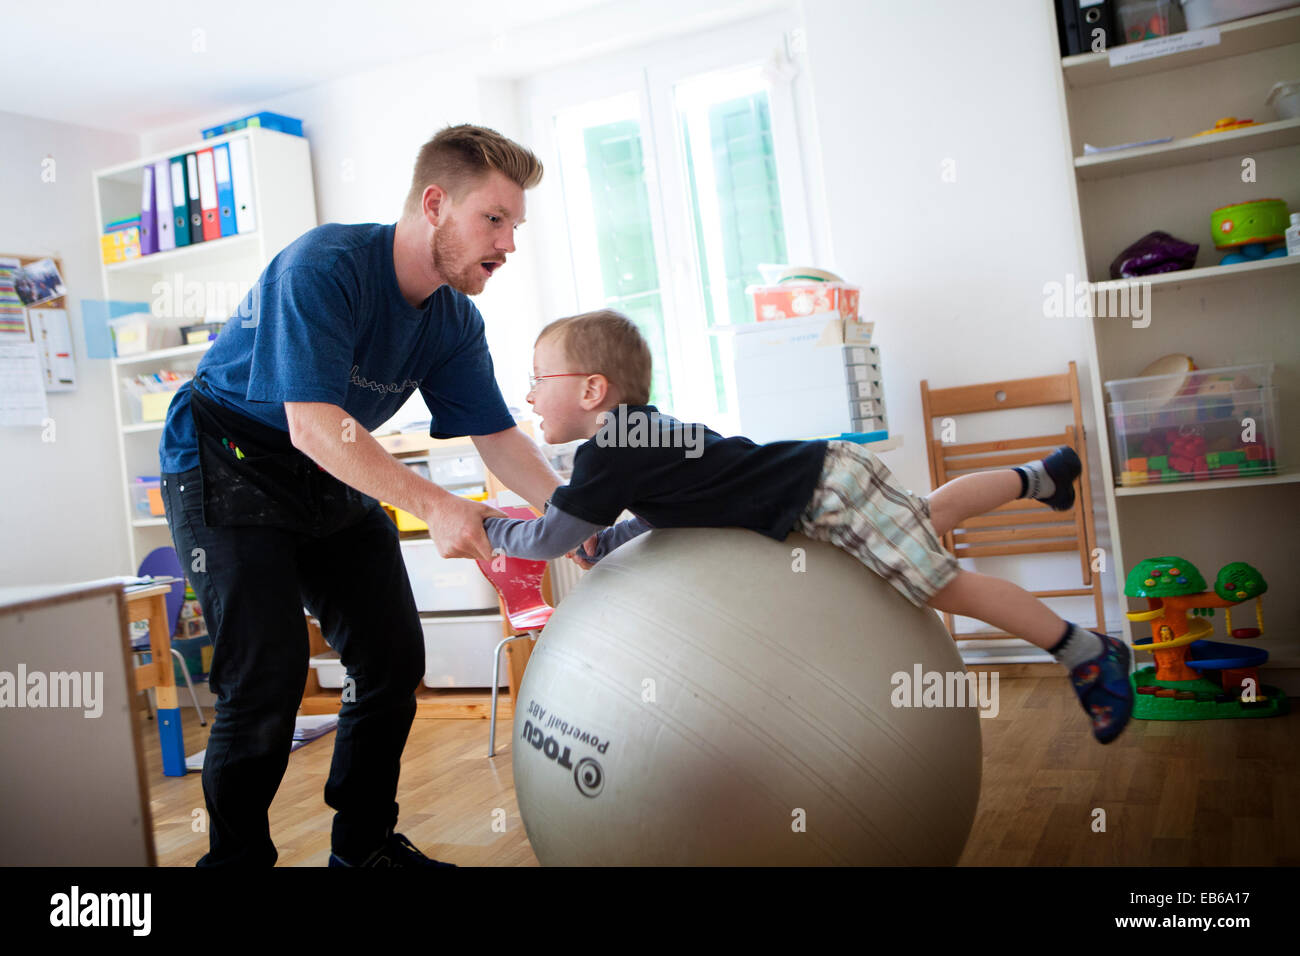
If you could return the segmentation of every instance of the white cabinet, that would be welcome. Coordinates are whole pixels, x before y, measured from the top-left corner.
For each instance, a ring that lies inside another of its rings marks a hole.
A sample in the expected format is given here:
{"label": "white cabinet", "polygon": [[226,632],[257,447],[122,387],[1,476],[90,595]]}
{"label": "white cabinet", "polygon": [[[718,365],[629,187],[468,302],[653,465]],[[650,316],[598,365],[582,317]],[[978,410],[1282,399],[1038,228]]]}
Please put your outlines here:
{"label": "white cabinet", "polygon": [[148,303],[158,323],[169,326],[168,348],[112,360],[113,398],[119,450],[118,480],[122,483],[122,514],[126,521],[132,568],[152,549],[171,544],[164,517],[139,517],[132,507],[131,487],[136,477],[159,475],[158,447],[163,422],[140,422],[137,407],[125,397],[121,379],[165,371],[192,372],[208,345],[180,345],[179,327],[228,319],[274,255],[317,224],[309,146],[304,138],[258,128],[249,128],[92,173],[99,233],[108,222],[139,214],[145,166],[238,139],[248,142],[256,230],[200,243],[100,267],[103,295],[110,301]]}

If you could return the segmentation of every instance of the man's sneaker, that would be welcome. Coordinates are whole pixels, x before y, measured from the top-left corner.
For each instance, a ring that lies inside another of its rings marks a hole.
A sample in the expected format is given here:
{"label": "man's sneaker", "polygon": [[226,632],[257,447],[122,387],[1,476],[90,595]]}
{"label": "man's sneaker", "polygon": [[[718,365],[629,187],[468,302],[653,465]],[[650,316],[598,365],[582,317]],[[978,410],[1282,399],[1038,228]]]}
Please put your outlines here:
{"label": "man's sneaker", "polygon": [[424,855],[403,834],[391,833],[383,846],[376,850],[361,863],[349,863],[331,852],[328,865],[332,867],[432,867],[455,868],[455,864],[434,860]]}
{"label": "man's sneaker", "polygon": [[1131,652],[1125,643],[1103,634],[1097,633],[1104,646],[1104,652],[1098,657],[1079,665],[1071,673],[1072,684],[1085,711],[1092,721],[1094,737],[1105,745],[1115,739],[1129,722],[1133,705],[1133,693],[1129,678]]}
{"label": "man's sneaker", "polygon": [[1043,466],[1055,487],[1054,493],[1042,501],[1055,510],[1064,511],[1072,507],[1075,500],[1074,483],[1081,473],[1081,462],[1074,449],[1068,446],[1061,446],[1043,460]]}

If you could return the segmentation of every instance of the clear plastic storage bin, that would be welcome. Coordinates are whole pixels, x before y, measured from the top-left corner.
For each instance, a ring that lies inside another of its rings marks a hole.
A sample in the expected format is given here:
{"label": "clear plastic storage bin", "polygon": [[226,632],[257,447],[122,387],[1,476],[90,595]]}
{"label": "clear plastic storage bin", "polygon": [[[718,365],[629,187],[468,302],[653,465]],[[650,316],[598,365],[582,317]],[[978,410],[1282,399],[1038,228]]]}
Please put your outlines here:
{"label": "clear plastic storage bin", "polygon": [[1106,382],[1116,485],[1121,486],[1222,478],[1260,477],[1278,473],[1276,389],[1272,385],[1272,364],[1257,364]]}

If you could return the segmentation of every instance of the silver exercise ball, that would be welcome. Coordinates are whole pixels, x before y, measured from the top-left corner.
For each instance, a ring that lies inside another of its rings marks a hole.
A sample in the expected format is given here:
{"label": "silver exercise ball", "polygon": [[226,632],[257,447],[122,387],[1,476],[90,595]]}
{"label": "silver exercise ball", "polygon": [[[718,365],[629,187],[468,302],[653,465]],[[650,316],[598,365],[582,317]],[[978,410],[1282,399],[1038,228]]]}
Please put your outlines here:
{"label": "silver exercise ball", "polygon": [[511,758],[518,803],[529,840],[542,865],[955,865],[968,837],[979,798],[982,756],[978,708],[971,706],[895,706],[909,697],[896,674],[964,673],[956,646],[933,610],[916,608],[884,580],[836,547],[793,534],[781,543],[745,529],[659,529],[634,540],[602,560],[560,604],[534,649],[516,700]]}

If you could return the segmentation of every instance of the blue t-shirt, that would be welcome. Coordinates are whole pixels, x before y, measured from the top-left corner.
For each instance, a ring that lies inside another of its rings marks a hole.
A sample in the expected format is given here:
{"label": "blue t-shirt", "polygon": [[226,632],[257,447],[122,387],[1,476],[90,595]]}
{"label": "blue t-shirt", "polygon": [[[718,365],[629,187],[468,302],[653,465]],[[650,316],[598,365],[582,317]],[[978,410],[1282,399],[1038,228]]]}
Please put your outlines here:
{"label": "blue t-shirt", "polygon": [[[418,386],[431,414],[430,436],[440,438],[497,433],[515,425],[496,382],[481,315],[469,298],[444,284],[418,307],[409,306],[399,290],[393,260],[394,224],[328,224],[311,229],[275,257],[199,363],[195,381],[203,393],[236,412],[288,432],[284,402],[328,402],[344,408],[366,431],[377,427],[393,416]],[[199,466],[189,395],[194,382],[182,386],[170,405],[159,449],[162,473],[179,473]]]}

